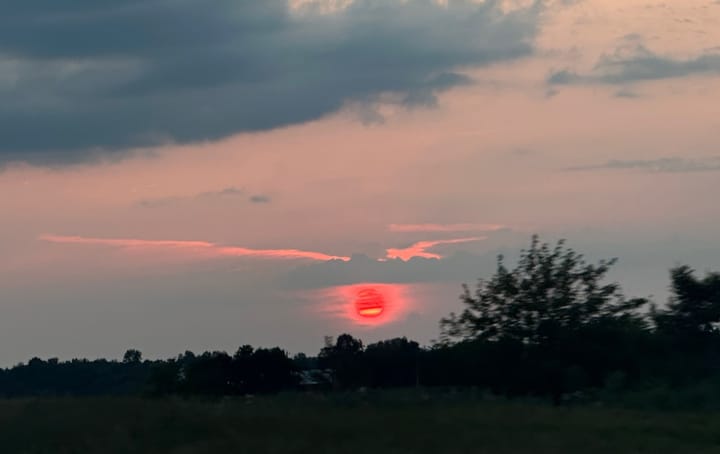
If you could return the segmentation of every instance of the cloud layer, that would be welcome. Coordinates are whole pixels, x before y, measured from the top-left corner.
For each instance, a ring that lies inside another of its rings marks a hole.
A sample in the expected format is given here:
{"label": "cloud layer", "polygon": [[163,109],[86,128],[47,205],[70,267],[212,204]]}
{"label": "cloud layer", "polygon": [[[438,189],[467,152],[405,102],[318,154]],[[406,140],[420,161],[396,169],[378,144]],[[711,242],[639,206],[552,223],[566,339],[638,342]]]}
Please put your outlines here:
{"label": "cloud layer", "polygon": [[568,70],[563,70],[552,73],[548,78],[548,83],[556,85],[562,85],[588,83],[595,84],[624,84],[698,75],[708,75],[720,73],[720,54],[716,51],[707,51],[692,58],[682,59],[676,59],[655,53],[642,44],[638,44],[629,49],[620,48],[613,54],[604,55],[597,63],[591,72],[586,74],[581,74]]}
{"label": "cloud layer", "polygon": [[202,241],[147,240],[139,239],[115,239],[91,238],[76,236],[43,235],[39,238],[44,241],[53,243],[106,246],[144,251],[171,250],[183,252],[201,258],[240,257],[248,257],[278,259],[305,259],[321,261],[328,261],[335,260],[348,261],[350,257],[334,256],[318,252],[293,249],[255,249],[239,247],[221,246],[214,243]]}
{"label": "cloud layer", "polygon": [[0,160],[63,162],[83,159],[98,151],[216,139],[242,131],[261,130],[309,121],[339,110],[348,101],[372,102],[385,93],[395,93],[397,102],[408,105],[433,103],[435,92],[468,82],[458,68],[483,65],[530,55],[537,28],[538,5],[503,13],[500,1],[455,0],[443,6],[432,0],[356,0],[346,8],[326,14],[310,7],[293,12],[285,0],[212,0],[208,1],[128,0],[121,2],[74,0],[60,3],[51,0],[15,1],[3,8],[0,25]]}
{"label": "cloud layer", "polygon": [[699,159],[675,157],[646,160],[612,160],[602,164],[574,167],[567,169],[575,171],[606,170],[641,170],[651,172],[678,173],[720,171],[720,156]]}
{"label": "cloud layer", "polygon": [[[285,259],[307,259],[319,261],[350,261],[351,257],[329,255],[324,253],[295,249],[255,249],[242,247],[224,246],[205,241],[153,240],[126,238],[101,238],[45,234],[40,236],[39,240],[51,243],[100,246],[104,246],[141,251],[155,251],[162,250],[180,252],[199,258],[246,257]],[[452,239],[417,242],[406,248],[388,248],[385,259],[396,259],[407,261],[414,258],[433,259],[440,259],[444,257],[439,254],[427,251],[428,249],[441,245],[466,243],[482,240],[486,237],[473,237],[469,238]]]}
{"label": "cloud layer", "polygon": [[392,232],[408,233],[413,232],[420,232],[424,233],[435,232],[488,232],[502,230],[508,227],[500,224],[484,224],[462,223],[457,223],[455,224],[390,224],[387,229]]}
{"label": "cloud layer", "polygon": [[436,253],[430,252],[427,250],[439,245],[465,243],[479,241],[485,239],[485,237],[473,237],[471,238],[451,239],[445,240],[425,241],[417,242],[406,248],[391,248],[387,249],[387,258],[392,259],[409,260],[413,258],[438,259],[442,259],[442,256]]}

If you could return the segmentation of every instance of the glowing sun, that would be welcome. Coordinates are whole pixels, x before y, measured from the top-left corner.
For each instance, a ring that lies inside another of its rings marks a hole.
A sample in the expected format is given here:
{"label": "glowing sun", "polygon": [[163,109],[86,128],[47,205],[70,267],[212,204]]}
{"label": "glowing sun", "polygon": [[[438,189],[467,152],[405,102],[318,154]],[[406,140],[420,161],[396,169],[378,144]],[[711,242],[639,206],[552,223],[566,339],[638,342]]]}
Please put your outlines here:
{"label": "glowing sun", "polygon": [[355,310],[360,317],[371,318],[379,317],[385,311],[385,302],[382,294],[372,287],[366,287],[358,290],[355,302]]}
{"label": "glowing sun", "polygon": [[415,306],[409,285],[405,284],[364,282],[327,288],[310,294],[312,299],[317,301],[316,310],[326,316],[348,320],[354,325],[370,327],[380,326],[395,322],[406,316],[411,308]]}

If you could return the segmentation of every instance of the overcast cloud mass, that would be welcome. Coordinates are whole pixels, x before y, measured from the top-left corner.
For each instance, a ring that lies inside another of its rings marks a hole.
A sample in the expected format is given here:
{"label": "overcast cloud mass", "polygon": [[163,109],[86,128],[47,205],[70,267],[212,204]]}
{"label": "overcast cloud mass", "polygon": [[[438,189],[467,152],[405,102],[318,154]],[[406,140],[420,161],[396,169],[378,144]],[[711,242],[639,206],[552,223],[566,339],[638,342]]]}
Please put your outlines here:
{"label": "overcast cloud mass", "polygon": [[358,0],[345,9],[325,15],[309,6],[293,12],[285,0],[212,0],[208,1],[146,0],[101,1],[73,0],[61,2],[16,0],[3,8],[0,28],[0,159],[55,163],[78,160],[90,152],[173,143],[183,143],[217,139],[242,131],[264,130],[314,120],[339,110],[348,101],[374,102],[380,95],[391,93],[405,106],[433,104],[435,93],[469,82],[466,76],[457,72],[458,68],[487,65],[530,55],[538,24],[539,6],[502,13],[499,2],[451,1],[445,7],[431,0]]}

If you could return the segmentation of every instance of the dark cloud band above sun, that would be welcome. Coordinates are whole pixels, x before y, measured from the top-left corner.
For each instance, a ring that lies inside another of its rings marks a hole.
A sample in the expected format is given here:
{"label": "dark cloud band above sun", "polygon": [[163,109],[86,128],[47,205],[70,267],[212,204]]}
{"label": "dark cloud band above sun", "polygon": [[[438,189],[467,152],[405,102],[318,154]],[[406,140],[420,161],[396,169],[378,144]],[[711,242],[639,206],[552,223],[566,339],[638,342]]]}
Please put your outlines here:
{"label": "dark cloud band above sun", "polygon": [[541,2],[527,8],[503,11],[500,1],[453,0],[444,5],[432,0],[356,0],[347,7],[331,13],[321,13],[316,9],[291,10],[286,0],[65,0],[12,0],[4,4],[0,24],[0,160],[57,163],[77,161],[100,152],[171,143],[183,143],[216,139],[244,131],[264,130],[313,120],[339,110],[348,101],[371,102],[384,93],[398,94],[402,104],[430,104],[436,92],[467,82],[460,69],[514,59],[532,54]]}

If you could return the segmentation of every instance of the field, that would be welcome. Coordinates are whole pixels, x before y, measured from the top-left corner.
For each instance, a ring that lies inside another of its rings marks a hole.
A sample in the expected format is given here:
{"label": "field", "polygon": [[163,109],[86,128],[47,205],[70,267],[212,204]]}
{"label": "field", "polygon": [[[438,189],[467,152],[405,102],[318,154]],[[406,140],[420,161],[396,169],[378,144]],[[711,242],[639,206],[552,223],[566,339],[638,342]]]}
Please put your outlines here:
{"label": "field", "polygon": [[593,407],[555,407],[538,403],[489,402],[458,396],[449,398],[391,394],[310,396],[296,395],[215,400],[73,399],[0,400],[0,453],[84,453],[180,453],[311,453],[315,454],[394,453],[714,453],[720,452],[720,413],[652,412]]}

